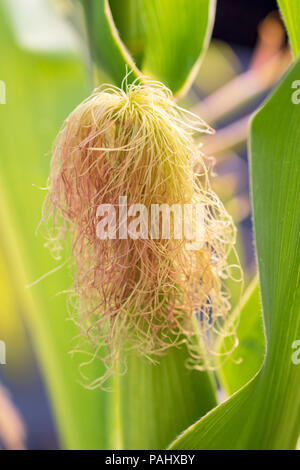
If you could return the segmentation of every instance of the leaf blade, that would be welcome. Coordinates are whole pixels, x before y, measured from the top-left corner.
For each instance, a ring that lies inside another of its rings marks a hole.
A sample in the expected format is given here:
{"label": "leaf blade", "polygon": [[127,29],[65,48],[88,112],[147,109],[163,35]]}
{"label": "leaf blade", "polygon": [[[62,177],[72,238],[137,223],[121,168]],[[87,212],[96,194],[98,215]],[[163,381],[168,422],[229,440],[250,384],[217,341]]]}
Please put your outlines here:
{"label": "leaf blade", "polygon": [[[120,86],[125,75],[126,66],[134,72],[128,77],[128,81],[132,81],[138,76],[147,75],[156,80],[161,81],[175,94],[183,94],[189,87],[199,67],[201,59],[209,40],[214,19],[216,2],[212,0],[159,0],[140,0],[137,4],[131,0],[123,0],[122,5],[116,0],[92,0],[88,2],[82,1],[86,17],[92,55],[97,65],[105,72],[115,85]],[[140,68],[136,66],[133,57],[138,61]],[[116,15],[113,19],[112,11]],[[197,35],[193,34],[197,28]]]}
{"label": "leaf blade", "polygon": [[62,446],[72,449],[108,448],[105,426],[99,427],[99,422],[106,423],[107,395],[100,391],[91,392],[85,389],[78,383],[80,358],[70,358],[69,352],[76,332],[70,323],[66,323],[66,297],[56,294],[69,287],[70,282],[69,275],[62,270],[28,290],[25,286],[57,266],[43,245],[43,239],[35,237],[35,230],[41,216],[41,209],[44,193],[33,187],[33,183],[43,187],[47,179],[49,160],[44,157],[51,147],[53,139],[68,111],[85,96],[84,75],[82,69],[74,57],[65,56],[63,61],[60,57],[53,57],[24,53],[16,47],[0,3],[0,38],[2,46],[2,60],[0,66],[0,74],[7,87],[7,102],[1,109],[0,122],[1,148],[0,171],[1,187],[0,210],[1,216],[1,242],[5,252],[12,285],[16,296],[23,307],[26,322],[29,328],[46,381],[55,414]]}
{"label": "leaf blade", "polygon": [[298,128],[300,117],[300,108],[291,103],[291,85],[300,72],[300,60],[298,60],[267,102],[255,116],[251,126],[250,166],[256,244],[258,256],[262,302],[267,343],[267,354],[264,364],[256,376],[245,386],[191,427],[170,445],[171,449],[294,449],[300,433],[300,397],[298,391],[300,380],[300,368],[292,363],[291,358],[293,341],[300,337],[300,321],[298,308],[300,297],[298,265],[299,267],[299,236],[300,224],[297,214],[299,203],[300,167],[299,163],[300,143]]}
{"label": "leaf blade", "polygon": [[174,0],[143,0],[145,31],[145,57],[142,69],[144,73],[154,77],[161,81],[171,89],[174,94],[181,94],[188,88],[198,69],[202,56],[210,37],[215,11],[216,2],[207,0],[194,1]]}
{"label": "leaf blade", "polygon": [[297,57],[300,51],[300,32],[299,28],[300,18],[300,3],[296,0],[277,0],[285,23],[287,28],[292,50],[295,58]]}
{"label": "leaf blade", "polygon": [[128,450],[133,449],[162,449],[191,423],[205,414],[216,405],[215,388],[212,377],[206,372],[201,372],[189,369],[185,365],[188,358],[188,353],[185,346],[178,348],[171,348],[166,355],[158,359],[159,364],[153,364],[146,359],[133,356],[129,357],[127,374],[121,378],[121,401],[124,448]]}
{"label": "leaf blade", "polygon": [[[256,276],[249,286],[244,295],[241,303],[233,314],[233,317],[238,314],[240,309],[240,317],[237,329],[237,335],[239,342],[237,347],[218,372],[218,376],[220,380],[222,387],[229,397],[247,383],[257,372],[261,367],[264,360],[265,352],[265,339],[258,281]],[[224,347],[221,346],[221,353]]]}

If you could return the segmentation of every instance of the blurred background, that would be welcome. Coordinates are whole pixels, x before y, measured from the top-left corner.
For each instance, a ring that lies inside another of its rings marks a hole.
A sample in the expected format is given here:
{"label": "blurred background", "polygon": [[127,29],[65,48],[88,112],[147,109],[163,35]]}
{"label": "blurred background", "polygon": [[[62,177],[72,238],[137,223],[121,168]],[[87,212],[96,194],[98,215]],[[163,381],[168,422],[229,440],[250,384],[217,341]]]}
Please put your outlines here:
{"label": "blurred background", "polygon": [[[58,449],[58,440],[44,381],[39,368],[39,361],[27,330],[29,302],[20,285],[33,281],[43,274],[44,247],[42,237],[34,234],[38,224],[43,196],[40,186],[45,188],[53,139],[69,112],[92,90],[91,68],[79,11],[75,0],[0,0],[0,45],[1,49],[0,80],[6,84],[6,104],[0,104],[0,125],[1,191],[9,196],[5,203],[0,202],[1,225],[0,234],[0,339],[6,343],[6,365],[0,365],[0,448]],[[197,113],[219,132],[203,139],[203,152],[214,159],[214,187],[238,226],[238,250],[245,273],[246,286],[256,273],[255,265],[249,192],[246,142],[250,117],[284,73],[291,60],[285,33],[275,0],[218,0],[213,38],[192,88],[180,104]],[[24,275],[24,267],[8,258],[10,238],[6,235],[11,232],[11,240],[16,239],[22,248],[25,238],[34,255],[41,252],[41,265],[35,268],[33,260],[24,250],[24,265],[30,267],[31,279]],[[9,205],[14,203],[13,193],[18,207],[17,220],[10,217]],[[15,233],[14,228],[16,223],[24,229]],[[57,290],[53,285],[53,297]]]}

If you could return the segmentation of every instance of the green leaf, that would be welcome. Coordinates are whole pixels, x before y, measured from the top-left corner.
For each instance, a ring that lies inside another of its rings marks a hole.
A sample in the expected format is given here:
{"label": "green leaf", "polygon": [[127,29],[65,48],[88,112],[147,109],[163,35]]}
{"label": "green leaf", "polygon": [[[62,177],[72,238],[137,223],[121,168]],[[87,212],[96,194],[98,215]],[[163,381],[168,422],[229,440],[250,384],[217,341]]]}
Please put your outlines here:
{"label": "green leaf", "polygon": [[216,404],[213,380],[209,374],[188,369],[185,365],[188,355],[185,345],[179,349],[172,348],[168,351],[167,355],[159,359],[159,364],[151,364],[147,359],[134,356],[129,357],[127,374],[121,378],[120,382],[122,394],[121,399],[123,439],[124,449],[162,449],[189,425],[212,409]]}
{"label": "green leaf", "polygon": [[128,80],[136,78],[140,73],[135,64],[132,57],[120,37],[117,29],[113,20],[112,14],[108,0],[81,0],[85,15],[86,21],[87,31],[92,58],[98,68],[108,76],[116,86],[120,86],[126,73],[126,66],[132,73]]}
{"label": "green leaf", "polygon": [[145,35],[143,17],[143,0],[124,0],[121,2],[118,0],[109,0],[109,2],[114,22],[122,40],[127,48],[130,52],[137,66],[141,68],[144,56],[145,44]]}
{"label": "green leaf", "polygon": [[[19,51],[14,42],[5,19],[2,2],[0,8],[0,34],[1,50],[0,77],[6,84],[6,105],[0,105],[0,133],[1,147],[0,170],[0,214],[1,218],[0,237],[15,296],[24,313],[35,346],[35,350],[45,376],[56,416],[62,446],[76,449],[109,448],[106,426],[109,395],[99,390],[91,392],[78,383],[80,377],[78,368],[82,358],[73,358],[69,354],[76,331],[71,322],[67,322],[66,297],[58,293],[70,287],[71,278],[66,269],[62,269],[45,279],[29,290],[25,286],[57,266],[45,247],[43,238],[34,236],[41,214],[41,206],[45,193],[32,185],[45,187],[49,170],[49,153],[55,136],[63,120],[76,104],[85,97],[84,76],[82,69],[74,58],[36,55]],[[97,363],[93,372],[102,374]]]}
{"label": "green leaf", "polygon": [[[199,67],[203,52],[208,44],[213,24],[216,0],[149,0],[124,0],[121,5],[118,0],[91,0],[87,2],[82,0],[87,21],[87,28],[90,39],[92,54],[96,64],[111,78],[116,85],[120,86],[125,74],[125,63],[134,73],[128,80],[133,80],[137,75],[144,74],[161,81],[172,90],[174,94],[182,93],[189,87]],[[134,59],[138,63],[140,71],[134,63]]]}
{"label": "green leaf", "polygon": [[233,394],[248,382],[258,371],[263,363],[265,352],[265,341],[258,283],[256,277],[249,286],[244,295],[241,303],[233,314],[233,318],[240,313],[240,318],[237,330],[237,334],[239,342],[238,346],[231,355],[218,372],[218,376],[220,380],[223,390],[229,395]]}
{"label": "green leaf", "polygon": [[143,5],[145,36],[145,56],[142,68],[143,72],[161,81],[175,93],[182,92],[193,80],[200,64],[203,52],[209,41],[215,12],[215,1],[203,0],[161,0],[143,0]]}
{"label": "green leaf", "polygon": [[278,0],[278,3],[283,16],[283,18],[287,28],[292,50],[295,57],[297,57],[300,51],[300,4],[298,0]]}
{"label": "green leaf", "polygon": [[300,222],[299,217],[300,191],[300,167],[299,163],[300,145],[299,123],[300,119],[300,106],[294,105],[291,100],[292,84],[300,75],[300,60],[289,71],[275,92],[253,119],[251,127],[250,158],[251,182],[256,246],[260,277],[260,284],[267,344],[267,353],[263,366],[256,376],[245,386],[187,430],[170,445],[172,449],[294,449],[300,433],[300,367],[292,362],[293,343],[300,338],[300,327],[299,304],[300,299],[299,278],[300,247],[299,242]]}

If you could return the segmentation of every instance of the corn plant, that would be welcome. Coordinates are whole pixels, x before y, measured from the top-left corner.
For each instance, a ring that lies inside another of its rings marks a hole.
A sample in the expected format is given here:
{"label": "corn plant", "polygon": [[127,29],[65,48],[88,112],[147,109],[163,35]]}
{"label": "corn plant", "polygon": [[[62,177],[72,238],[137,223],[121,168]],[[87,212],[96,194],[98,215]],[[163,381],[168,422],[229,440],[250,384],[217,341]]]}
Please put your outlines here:
{"label": "corn plant", "polygon": [[[296,449],[300,431],[300,370],[298,354],[300,335],[299,298],[299,203],[300,107],[299,102],[300,60],[299,1],[279,0],[293,54],[293,62],[266,101],[251,119],[248,143],[251,196],[258,272],[239,300],[229,303],[232,264],[240,277],[239,263],[234,251],[236,231],[228,212],[211,187],[207,161],[195,140],[194,134],[213,130],[197,116],[179,106],[193,83],[210,40],[217,3],[213,0],[74,0],[70,17],[84,47],[90,78],[97,89],[91,94],[79,57],[67,53],[62,57],[24,52],[17,45],[2,2],[0,37],[3,51],[0,67],[0,76],[9,91],[1,118],[1,246],[16,299],[21,306],[45,377],[63,449]],[[100,203],[115,203],[124,195],[146,205],[163,203],[184,205],[198,200],[206,236],[202,232],[201,249],[186,250],[178,240],[171,244],[149,240],[98,242],[95,212]],[[52,156],[47,197],[33,185],[44,187],[49,173],[49,157],[44,157],[58,133]],[[42,222],[47,224],[47,245],[52,247],[52,257],[41,234],[35,236],[43,204]],[[221,404],[218,399],[218,389],[228,396]],[[19,123],[15,123],[15,108],[19,113]],[[197,172],[190,170],[193,157]],[[97,193],[97,204],[90,203]]]}

